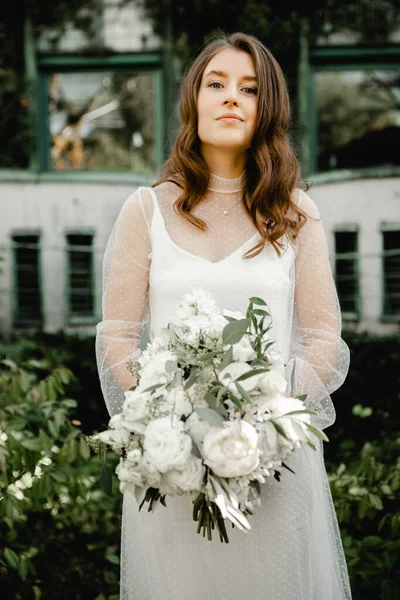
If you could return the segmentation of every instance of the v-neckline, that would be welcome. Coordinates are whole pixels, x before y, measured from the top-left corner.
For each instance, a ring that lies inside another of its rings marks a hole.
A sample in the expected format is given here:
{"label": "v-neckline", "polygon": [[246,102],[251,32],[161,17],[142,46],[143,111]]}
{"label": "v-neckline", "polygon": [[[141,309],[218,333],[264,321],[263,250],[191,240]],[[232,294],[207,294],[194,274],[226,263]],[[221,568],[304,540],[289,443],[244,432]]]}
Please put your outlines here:
{"label": "v-neckline", "polygon": [[252,237],[247,240],[239,247],[234,250],[234,251],[224,258],[218,261],[212,261],[205,258],[192,253],[184,249],[174,242],[169,233],[167,229],[165,221],[160,209],[156,195],[153,189],[151,189],[155,205],[159,215],[164,232],[166,237],[173,247],[174,247],[179,251],[191,258],[201,261],[209,265],[219,265],[227,261],[231,258],[241,250],[248,244],[254,240],[259,237],[259,233],[255,232]]}

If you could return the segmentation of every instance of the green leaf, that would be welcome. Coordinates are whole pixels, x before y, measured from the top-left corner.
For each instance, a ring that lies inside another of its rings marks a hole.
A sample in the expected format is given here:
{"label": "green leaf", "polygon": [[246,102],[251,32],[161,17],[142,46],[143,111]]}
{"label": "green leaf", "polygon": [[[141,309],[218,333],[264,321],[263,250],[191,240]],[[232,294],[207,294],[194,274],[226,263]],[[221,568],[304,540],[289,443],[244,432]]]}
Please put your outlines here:
{"label": "green leaf", "polygon": [[68,408],[75,408],[77,405],[77,401],[73,399],[63,399],[60,404]]}
{"label": "green leaf", "polygon": [[250,302],[254,304],[268,306],[266,302],[262,299],[258,297],[254,297],[254,296],[249,298]]}
{"label": "green leaf", "polygon": [[100,477],[99,479],[101,488],[107,495],[112,496],[112,472],[110,468],[105,464],[103,464],[100,473]]}
{"label": "green leaf", "polygon": [[[210,391],[206,396],[206,400],[212,410],[213,410],[222,416],[227,417],[228,415],[227,411],[225,407],[222,402],[218,400],[218,396],[217,399]],[[224,388],[221,388],[222,392],[225,392]]]}
{"label": "green leaf", "polygon": [[167,372],[174,372],[176,369],[178,364],[176,360],[167,360],[165,364],[166,373]]}
{"label": "green leaf", "polygon": [[21,430],[25,428],[28,422],[24,417],[17,417],[13,419],[8,423],[7,428],[9,430]]}
{"label": "green leaf", "polygon": [[28,438],[20,441],[20,444],[25,448],[32,451],[40,451],[41,449],[41,444],[38,438]]}
{"label": "green leaf", "polygon": [[252,400],[251,398],[246,391],[236,380],[235,384],[238,390],[242,397],[242,399],[250,404],[252,404]]}
{"label": "green leaf", "polygon": [[58,438],[58,434],[59,434],[58,430],[53,421],[49,420],[47,424],[48,424],[48,428],[50,433],[53,438]]}
{"label": "green leaf", "polygon": [[28,573],[28,564],[26,559],[23,555],[22,557],[21,555],[20,562],[18,569],[18,572],[22,580],[25,581]]}
{"label": "green leaf", "polygon": [[264,316],[262,317],[268,316],[268,312],[264,310],[260,309],[254,309],[253,312],[254,315]]}
{"label": "green leaf", "polygon": [[118,565],[120,564],[120,560],[118,556],[113,554],[106,555],[106,561],[107,559],[110,563]]}
{"label": "green leaf", "polygon": [[296,396],[296,398],[302,401],[305,401],[308,395],[306,394],[301,394],[303,395]]}
{"label": "green leaf", "polygon": [[88,460],[90,457],[90,449],[86,441],[83,437],[81,437],[79,443],[79,453],[81,457],[85,460]]}
{"label": "green leaf", "polygon": [[196,381],[198,373],[198,367],[194,366],[192,366],[190,374],[184,386],[184,390],[186,390],[190,388]]}
{"label": "green leaf", "polygon": [[330,440],[329,439],[324,432],[318,429],[312,425],[308,423],[305,423],[305,424],[310,431],[317,437],[322,440],[327,442]]}
{"label": "green leaf", "polygon": [[230,394],[230,398],[234,405],[235,404],[239,410],[242,410],[243,406],[243,402],[233,394],[231,392]]}
{"label": "green leaf", "polygon": [[378,510],[383,510],[383,504],[380,498],[380,497],[375,494],[369,493],[368,495],[370,502],[371,505]]}
{"label": "green leaf", "polygon": [[277,432],[287,440],[290,441],[290,439],[287,435],[287,434],[281,425],[274,420],[271,419],[269,422],[274,426]]}
{"label": "green leaf", "polygon": [[224,421],[222,418],[217,412],[210,408],[206,408],[198,407],[196,411],[200,417],[208,422],[212,425],[218,427],[224,427]]}
{"label": "green leaf", "polygon": [[19,564],[19,560],[20,560],[18,556],[14,551],[9,548],[4,548],[4,557],[7,562],[9,566],[15,569],[18,569]]}
{"label": "green leaf", "polygon": [[250,324],[250,319],[241,319],[234,322],[229,323],[224,327],[222,336],[224,344],[233,344],[238,343],[246,332]]}
{"label": "green leaf", "polygon": [[149,329],[146,325],[146,327],[143,327],[140,340],[140,347],[141,351],[145,350],[150,340],[149,337]]}
{"label": "green leaf", "polygon": [[225,352],[219,365],[218,366],[219,370],[221,371],[233,362],[233,349],[231,345],[228,350]]}
{"label": "green leaf", "polygon": [[192,444],[191,453],[198,458],[202,458],[201,455],[200,451],[197,445],[192,437],[190,435]]}
{"label": "green leaf", "polygon": [[164,386],[166,384],[156,384],[149,387],[142,391],[146,392],[153,391],[159,388]]}
{"label": "green leaf", "polygon": [[49,474],[52,479],[58,483],[65,483],[69,480],[68,479],[67,475],[63,472],[58,470],[59,471],[53,470],[55,471],[51,471]]}
{"label": "green leaf", "polygon": [[270,371],[271,370],[264,368],[260,368],[262,369],[253,369],[246,372],[239,376],[238,378],[234,379],[235,382],[242,381],[257,375],[265,373]]}

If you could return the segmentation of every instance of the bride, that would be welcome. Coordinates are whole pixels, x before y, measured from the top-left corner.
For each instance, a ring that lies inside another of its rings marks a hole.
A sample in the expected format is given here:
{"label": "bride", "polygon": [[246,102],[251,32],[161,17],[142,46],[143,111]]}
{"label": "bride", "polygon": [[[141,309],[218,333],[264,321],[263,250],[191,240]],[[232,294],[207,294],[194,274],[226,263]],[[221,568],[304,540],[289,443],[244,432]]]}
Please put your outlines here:
{"label": "bride", "polygon": [[[120,411],[125,391],[135,384],[134,376],[126,367],[127,360],[136,361],[141,351],[140,339],[145,330],[156,337],[175,312],[178,300],[195,286],[211,291],[220,307],[245,312],[251,295],[265,299],[274,323],[271,332],[284,362],[286,379],[292,382],[292,394],[308,393],[307,402],[319,411],[314,423],[323,429],[334,424],[335,412],[329,395],[343,383],[349,366],[349,351],[341,336],[341,315],[330,265],[325,232],[316,203],[300,188],[300,170],[287,136],[290,113],[289,99],[283,73],[269,50],[254,37],[237,33],[217,38],[205,47],[190,67],[181,86],[180,129],[161,179],[150,188],[139,188],[125,201],[110,237],[104,258],[103,319],[97,327],[96,352],[102,389],[110,416]],[[121,548],[121,600],[339,600],[351,598],[347,569],[323,459],[322,442],[316,451],[306,446],[293,453],[287,462],[296,474],[285,470],[279,483],[271,476],[261,487],[261,504],[250,518],[251,530],[246,533],[228,527],[229,545],[197,535],[192,518],[192,504],[187,496],[167,497],[167,508],[158,505],[156,512],[140,511],[132,494],[124,494]]]}

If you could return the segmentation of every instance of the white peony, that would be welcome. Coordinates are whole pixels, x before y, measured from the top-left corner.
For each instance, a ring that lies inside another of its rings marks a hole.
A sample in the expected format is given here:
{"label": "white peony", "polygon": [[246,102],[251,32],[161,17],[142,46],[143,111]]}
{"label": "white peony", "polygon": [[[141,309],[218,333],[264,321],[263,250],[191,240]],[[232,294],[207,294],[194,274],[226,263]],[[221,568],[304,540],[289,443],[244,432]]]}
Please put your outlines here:
{"label": "white peony", "polygon": [[259,387],[263,394],[270,396],[282,395],[286,390],[287,386],[287,382],[283,376],[279,372],[275,370],[271,370],[263,375],[259,382]]}
{"label": "white peony", "polygon": [[165,479],[171,484],[182,490],[183,492],[187,492],[195,490],[200,490],[202,485],[206,469],[203,464],[201,459],[191,454],[189,457],[187,462],[182,470],[176,470],[176,469],[169,471],[165,474]]}
{"label": "white peony", "polygon": [[232,346],[233,354],[233,360],[240,362],[248,362],[254,360],[257,356],[257,354],[253,348],[249,336],[244,335],[240,341]]}
{"label": "white peony", "polygon": [[212,339],[217,340],[222,337],[222,333],[224,328],[228,323],[224,316],[220,314],[212,314],[209,319],[209,334]]}
{"label": "white peony", "polygon": [[224,423],[224,428],[212,427],[204,438],[203,447],[203,455],[205,464],[211,468],[215,474],[224,477],[236,477],[246,475],[252,472],[258,466],[259,462],[258,434],[255,428],[249,423],[242,421],[231,421]]}
{"label": "white peony", "polygon": [[[203,442],[205,436],[213,426],[209,422],[202,418],[200,416],[197,412],[193,412],[184,423],[184,429],[190,436],[194,441],[199,448],[200,452],[202,450]],[[209,407],[207,403],[206,402],[206,407]]]}
{"label": "white peony", "polygon": [[[218,376],[219,381],[231,391],[235,394],[239,393],[234,382],[237,379],[243,374],[254,369],[251,366],[244,362],[233,362],[221,371]],[[248,392],[256,388],[260,379],[260,375],[255,375],[239,382],[242,387]]]}
{"label": "white peony", "polygon": [[184,424],[175,414],[150,421],[145,431],[143,444],[144,450],[144,458],[162,473],[164,473],[172,469],[182,469],[191,452],[192,443],[190,437],[184,432]]}
{"label": "white peony", "polygon": [[196,314],[196,307],[194,303],[190,304],[187,300],[183,299],[182,299],[178,305],[178,307],[176,311],[177,316],[183,321],[184,321],[192,316]]}
{"label": "white peony", "polygon": [[185,392],[182,388],[174,388],[170,390],[166,396],[162,397],[158,403],[158,407],[161,411],[170,413],[174,413],[179,416],[185,415],[186,417],[192,413],[192,405]]}

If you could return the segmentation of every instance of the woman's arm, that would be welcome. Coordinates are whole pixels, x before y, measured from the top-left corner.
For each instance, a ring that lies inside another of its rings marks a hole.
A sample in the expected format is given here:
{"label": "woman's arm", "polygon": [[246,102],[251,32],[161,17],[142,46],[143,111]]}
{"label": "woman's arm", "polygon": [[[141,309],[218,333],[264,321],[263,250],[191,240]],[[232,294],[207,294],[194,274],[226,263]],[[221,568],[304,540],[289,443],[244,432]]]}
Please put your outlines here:
{"label": "woman's arm", "polygon": [[325,232],[318,208],[308,195],[303,192],[301,207],[309,217],[297,236],[297,255],[295,261],[294,315],[290,358],[287,368],[287,377],[294,380],[292,392],[297,395],[308,393],[307,404],[320,410],[319,416],[315,420],[322,428],[334,423],[335,411],[329,395],[343,384],[348,371],[349,363],[349,349],[341,337],[341,315],[339,302],[329,260],[328,246]]}
{"label": "woman's arm", "polygon": [[128,371],[127,364],[128,360],[136,362],[141,353],[140,344],[141,335],[148,322],[148,315],[145,310],[147,306],[151,246],[149,234],[149,217],[151,209],[151,196],[148,190],[139,188],[124,204],[111,233],[105,252],[103,264],[103,294],[102,298],[103,320],[97,325],[96,346],[96,358],[103,395],[110,415],[120,411],[124,398],[124,392],[136,384],[135,377]]}

